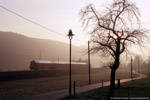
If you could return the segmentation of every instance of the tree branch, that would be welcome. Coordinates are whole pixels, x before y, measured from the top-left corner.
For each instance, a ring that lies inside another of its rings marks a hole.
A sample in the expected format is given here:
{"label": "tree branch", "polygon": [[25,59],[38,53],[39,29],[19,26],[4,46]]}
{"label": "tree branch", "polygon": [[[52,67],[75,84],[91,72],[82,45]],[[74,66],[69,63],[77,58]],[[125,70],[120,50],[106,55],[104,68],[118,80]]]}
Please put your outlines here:
{"label": "tree branch", "polygon": [[109,48],[111,51],[112,49],[112,51],[115,55],[116,52],[115,51],[110,45],[102,43],[97,41],[92,41],[99,44],[101,45],[101,46]]}

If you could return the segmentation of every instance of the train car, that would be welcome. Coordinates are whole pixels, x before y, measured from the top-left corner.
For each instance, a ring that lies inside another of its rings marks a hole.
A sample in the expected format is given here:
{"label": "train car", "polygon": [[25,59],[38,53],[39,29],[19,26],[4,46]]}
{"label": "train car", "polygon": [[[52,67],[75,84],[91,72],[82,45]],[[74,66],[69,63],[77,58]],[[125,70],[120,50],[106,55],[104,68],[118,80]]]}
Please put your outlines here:
{"label": "train car", "polygon": [[[48,70],[51,69],[49,70],[56,69],[68,69],[70,63],[68,63],[70,62],[62,62],[50,61],[36,60],[32,60],[30,63],[30,69],[32,69],[37,70],[35,69],[39,70],[37,69],[41,70],[40,69],[44,70]],[[87,67],[87,63],[76,62],[72,62],[71,65],[72,63],[72,69],[78,69],[82,68]]]}

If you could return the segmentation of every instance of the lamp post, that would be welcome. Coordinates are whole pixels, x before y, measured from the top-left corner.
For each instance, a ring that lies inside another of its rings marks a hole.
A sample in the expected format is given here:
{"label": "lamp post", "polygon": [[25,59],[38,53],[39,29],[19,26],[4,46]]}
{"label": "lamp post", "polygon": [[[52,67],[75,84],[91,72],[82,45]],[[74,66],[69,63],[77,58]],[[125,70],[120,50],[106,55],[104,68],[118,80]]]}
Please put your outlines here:
{"label": "lamp post", "polygon": [[70,28],[68,35],[67,36],[69,37],[70,41],[70,61],[69,74],[69,96],[71,96],[71,41],[74,35],[73,33],[72,35],[72,30]]}

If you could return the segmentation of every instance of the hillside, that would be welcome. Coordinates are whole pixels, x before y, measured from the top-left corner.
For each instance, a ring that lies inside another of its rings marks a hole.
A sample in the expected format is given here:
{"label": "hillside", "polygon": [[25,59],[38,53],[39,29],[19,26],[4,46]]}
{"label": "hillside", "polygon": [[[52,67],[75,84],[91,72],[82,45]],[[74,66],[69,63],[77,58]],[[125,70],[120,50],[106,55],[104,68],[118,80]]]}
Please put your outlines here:
{"label": "hillside", "polygon": [[[10,32],[4,32],[0,31],[0,71],[17,70],[28,70],[30,61],[34,59],[39,59],[40,50],[41,52],[41,59],[44,60],[58,60],[58,56],[60,61],[69,61],[69,45],[65,43],[52,40],[48,40],[32,38],[27,37],[16,33]],[[77,59],[82,58],[81,48],[76,46],[72,46],[72,58],[73,58]]]}

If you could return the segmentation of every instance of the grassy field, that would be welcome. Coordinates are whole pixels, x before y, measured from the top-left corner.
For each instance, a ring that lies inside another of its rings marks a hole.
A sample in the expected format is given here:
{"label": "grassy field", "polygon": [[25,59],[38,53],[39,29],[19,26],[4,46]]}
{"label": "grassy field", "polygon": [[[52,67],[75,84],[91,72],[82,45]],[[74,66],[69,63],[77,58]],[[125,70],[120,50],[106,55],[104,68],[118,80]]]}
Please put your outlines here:
{"label": "grassy field", "polygon": [[121,100],[126,100],[130,99],[135,100],[150,100],[150,72],[149,72],[146,70],[145,70],[140,71],[144,74],[147,74],[148,76],[147,78],[134,81],[121,84],[121,87],[120,88],[116,88],[114,91],[109,89],[109,87],[106,87],[97,89],[90,91],[77,95],[75,96],[77,97],[67,97],[63,99],[60,100],[118,100],[116,99]]}
{"label": "grassy field", "polygon": [[[5,100],[17,98],[31,95],[44,93],[52,91],[59,90],[63,89],[68,88],[69,78],[68,76],[60,76],[56,77],[43,78],[35,79],[31,79],[21,80],[6,82],[0,82],[0,100]],[[104,69],[106,70],[101,70],[100,73],[92,73],[91,77],[92,81],[92,83],[97,83],[101,82],[102,78],[105,81],[109,81],[110,74],[110,70],[108,69]],[[88,75],[72,75],[72,81],[76,81],[76,84],[79,88],[79,86],[83,86],[88,84]],[[130,72],[127,70],[123,70],[125,71],[118,71],[116,76],[116,80],[117,79],[129,78],[130,76]]]}

